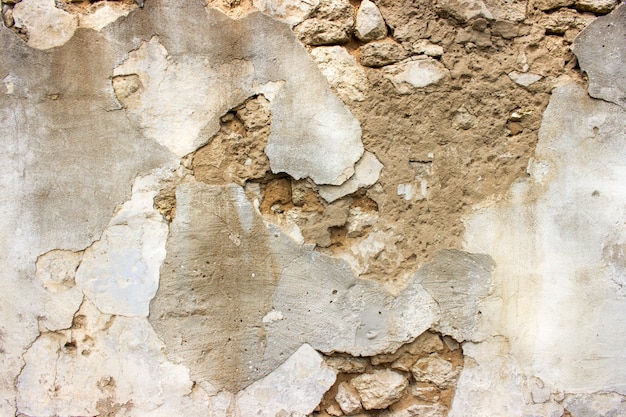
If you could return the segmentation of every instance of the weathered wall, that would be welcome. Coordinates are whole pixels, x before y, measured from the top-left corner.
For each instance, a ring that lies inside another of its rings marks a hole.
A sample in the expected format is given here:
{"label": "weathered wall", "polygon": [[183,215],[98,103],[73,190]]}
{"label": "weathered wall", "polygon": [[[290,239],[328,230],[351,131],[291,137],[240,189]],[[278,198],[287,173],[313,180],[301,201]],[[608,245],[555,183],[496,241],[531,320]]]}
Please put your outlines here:
{"label": "weathered wall", "polygon": [[391,416],[626,416],[626,48],[626,7],[613,0],[370,0],[106,1],[2,0],[0,87],[2,209],[0,251],[0,416]]}

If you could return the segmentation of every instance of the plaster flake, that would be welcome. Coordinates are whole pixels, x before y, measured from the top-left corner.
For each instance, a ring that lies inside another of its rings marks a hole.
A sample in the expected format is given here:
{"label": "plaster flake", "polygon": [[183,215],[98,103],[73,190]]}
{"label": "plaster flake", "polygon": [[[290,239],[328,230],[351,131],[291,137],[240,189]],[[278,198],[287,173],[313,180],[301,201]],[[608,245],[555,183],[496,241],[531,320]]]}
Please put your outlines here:
{"label": "plaster flake", "polygon": [[312,412],[319,403],[322,397],[335,381],[337,373],[334,369],[325,364],[323,357],[308,345],[304,344],[297,350],[282,364],[267,376],[251,385],[237,395],[236,402],[241,416],[263,416],[272,417],[283,414],[288,415],[307,415]]}
{"label": "plaster flake", "polygon": [[[101,238],[85,251],[81,264],[76,274],[76,281],[86,294],[98,307],[103,313],[131,316],[148,316],[149,304],[158,287],[160,266],[165,258],[165,244],[168,233],[167,223],[153,207],[153,200],[156,193],[156,183],[151,187],[146,187],[139,178],[131,200],[123,205],[121,209],[113,218]],[[157,178],[152,178],[152,182],[157,182]]]}
{"label": "plaster flake", "polygon": [[13,14],[15,21],[15,26],[19,28],[24,28],[28,34],[28,45],[33,48],[38,49],[48,49],[60,46],[66,43],[73,36],[78,24],[78,19],[77,17],[57,8],[54,0],[23,0],[14,7]]}
{"label": "plaster flake", "polygon": [[126,409],[138,414],[147,416],[168,415],[162,413],[177,410],[188,415],[199,415],[207,409],[186,399],[193,385],[185,368],[166,361],[161,350],[161,343],[145,319],[137,318],[114,317],[101,314],[94,306],[86,302],[79,312],[81,327],[58,333],[43,333],[32,345],[24,356],[25,365],[17,381],[17,400],[19,413],[47,417],[59,415],[100,415],[103,403],[127,405]]}

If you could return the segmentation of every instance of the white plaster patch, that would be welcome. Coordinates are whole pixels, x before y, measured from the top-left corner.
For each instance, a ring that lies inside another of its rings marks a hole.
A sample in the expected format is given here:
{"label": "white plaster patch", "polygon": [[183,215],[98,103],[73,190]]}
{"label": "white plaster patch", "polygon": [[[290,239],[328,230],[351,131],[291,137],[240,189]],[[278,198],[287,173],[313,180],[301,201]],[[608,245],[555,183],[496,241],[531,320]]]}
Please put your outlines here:
{"label": "white plaster patch", "polygon": [[[209,137],[219,129],[219,117],[236,102],[245,98],[245,94],[231,94],[232,85],[219,74],[231,74],[240,79],[243,84],[251,82],[245,80],[251,78],[254,71],[252,64],[246,61],[238,61],[214,67],[206,58],[194,55],[172,60],[156,36],[148,42],[143,43],[139,49],[130,53],[128,59],[114,70],[114,77],[119,76],[134,75],[138,76],[140,84],[135,93],[126,97],[117,96],[123,103],[133,119],[143,130],[146,135],[167,148],[177,156],[181,157],[197,149],[206,139],[199,138],[200,131],[206,127]],[[222,97],[229,97],[226,101]]]}
{"label": "white plaster patch", "polygon": [[149,303],[154,296],[158,287],[160,266],[165,258],[165,246],[169,227],[158,211],[153,208],[153,199],[157,192],[158,177],[148,175],[138,179],[135,183],[131,200],[123,205],[121,209],[113,218],[101,238],[85,251],[82,262],[77,272],[76,282],[103,313],[130,316],[147,316],[149,312]]}
{"label": "white plaster patch", "polygon": [[77,17],[57,8],[54,0],[24,0],[16,4],[13,10],[13,16],[15,20],[15,27],[20,28],[24,28],[28,34],[28,45],[36,49],[48,49],[60,46],[66,43],[73,35],[78,25],[78,19]]}
{"label": "white plaster patch", "polygon": [[323,357],[308,345],[304,344],[280,366],[264,378],[252,384],[237,395],[236,402],[241,416],[255,416],[272,417],[282,415],[309,415],[319,403],[322,397],[335,381],[336,377],[336,371],[325,363]]}
{"label": "white plaster patch", "polygon": [[356,192],[359,188],[371,186],[377,182],[383,167],[374,154],[368,152],[364,152],[363,156],[359,162],[356,163],[354,175],[343,184],[339,186],[330,186],[328,185],[319,187],[319,193],[326,201],[330,203],[346,195]]}

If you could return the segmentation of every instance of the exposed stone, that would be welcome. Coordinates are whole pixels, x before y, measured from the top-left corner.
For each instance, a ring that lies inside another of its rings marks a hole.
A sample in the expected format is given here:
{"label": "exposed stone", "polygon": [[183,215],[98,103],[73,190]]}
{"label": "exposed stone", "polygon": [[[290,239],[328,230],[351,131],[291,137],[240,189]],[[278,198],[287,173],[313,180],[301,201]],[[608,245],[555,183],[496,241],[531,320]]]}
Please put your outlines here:
{"label": "exposed stone", "polygon": [[314,46],[325,45],[343,44],[348,42],[350,38],[346,28],[342,25],[331,21],[320,19],[309,19],[296,26],[295,31],[298,35],[300,40],[305,44]]}
{"label": "exposed stone", "polygon": [[491,33],[496,36],[500,36],[506,39],[512,39],[520,35],[520,30],[518,25],[512,22],[504,21],[497,21],[492,24],[492,29]]}
{"label": "exposed stone", "polygon": [[326,363],[330,366],[337,370],[337,372],[346,373],[362,373],[366,370],[367,364],[367,360],[363,358],[359,358],[350,356],[330,356],[326,358]]}
{"label": "exposed stone", "polygon": [[616,8],[619,2],[615,0],[574,0],[574,7],[578,10],[584,12],[591,12],[597,14],[605,14],[609,13]]}
{"label": "exposed stone", "polygon": [[448,413],[448,409],[437,404],[412,404],[405,408],[394,410],[382,413],[381,416],[386,417],[447,417]]}
{"label": "exposed stone", "polygon": [[413,44],[413,51],[418,54],[423,54],[432,57],[440,57],[444,53],[443,47],[431,43],[426,40],[421,40]]}
{"label": "exposed stone", "polygon": [[319,186],[319,193],[326,201],[330,203],[346,195],[356,192],[359,188],[371,186],[378,181],[383,166],[373,154],[369,152],[364,152],[363,156],[359,162],[355,165],[355,172],[353,176],[340,186]]}
{"label": "exposed stone", "polygon": [[411,371],[416,381],[421,382],[428,382],[436,385],[441,388],[446,388],[449,384],[455,380],[459,373],[459,370],[454,367],[450,362],[443,359],[436,355],[432,355],[428,357],[420,359],[412,366]]}
{"label": "exposed stone", "polygon": [[387,369],[383,370],[375,370],[370,374],[363,374],[352,379],[350,383],[356,390],[360,396],[363,407],[367,410],[380,409],[386,408],[402,397],[408,386],[408,380],[403,374]]}
{"label": "exposed stone", "polygon": [[351,101],[363,101],[369,89],[369,83],[366,74],[358,64],[355,58],[347,52],[345,48],[338,46],[331,46],[329,47],[319,47],[312,50],[311,55],[328,81],[330,85],[337,93],[342,100],[347,103]]}
{"label": "exposed stone", "polygon": [[307,19],[319,4],[319,0],[254,0],[253,3],[256,8],[278,19],[287,23],[292,26],[296,25]]}
{"label": "exposed stone", "polygon": [[77,17],[57,8],[54,0],[23,0],[16,4],[13,10],[13,17],[15,21],[15,27],[22,28],[28,32],[28,45],[37,49],[48,49],[65,44],[73,35],[78,25],[78,21]]}
{"label": "exposed stone", "polygon": [[356,15],[355,36],[360,40],[366,42],[384,38],[387,34],[387,29],[381,13],[374,3],[369,0],[363,0],[360,5]]}
{"label": "exposed stone", "polygon": [[526,73],[521,73],[514,71],[508,74],[509,78],[517,84],[524,87],[528,87],[533,84],[542,79],[543,78],[540,74]]}
{"label": "exposed stone", "polygon": [[581,69],[587,73],[589,78],[589,84],[588,91],[591,96],[612,102],[626,109],[626,69],[623,64],[626,57],[626,43],[622,41],[626,35],[626,5],[622,5],[609,15],[598,18],[579,34],[572,46],[572,50],[576,55]]}
{"label": "exposed stone", "polygon": [[282,364],[271,373],[261,380],[256,382],[238,394],[236,401],[241,416],[261,416],[272,417],[282,415],[306,415],[311,413],[319,403],[323,395],[333,384],[336,378],[336,372],[325,364],[322,356],[309,346],[305,344],[297,350]]}
{"label": "exposed stone", "polygon": [[381,41],[379,42],[373,42],[362,46],[359,50],[359,60],[362,65],[370,67],[380,67],[401,61],[407,57],[407,51],[399,44],[392,41]]}
{"label": "exposed stone", "polygon": [[534,0],[532,5],[542,11],[547,11],[552,10],[563,7],[567,7],[573,5],[574,0]]}
{"label": "exposed stone", "polygon": [[342,382],[338,387],[337,396],[336,394],[335,399],[343,412],[347,415],[352,415],[358,413],[362,410],[361,399],[355,388],[347,382]]}
{"label": "exposed stone", "polygon": [[319,4],[312,15],[311,19],[306,20],[294,28],[295,32],[303,43],[310,45],[328,45],[345,43],[349,41],[352,28],[354,24],[354,10],[347,0],[320,0]]}
{"label": "exposed stone", "polygon": [[452,17],[462,23],[464,23],[472,19],[480,16],[491,20],[493,17],[491,13],[482,1],[478,0],[438,0],[437,5],[444,15]]}
{"label": "exposed stone", "polygon": [[378,212],[365,211],[358,207],[350,208],[346,224],[347,228],[347,237],[350,238],[358,237],[363,235],[365,230],[374,225],[378,221],[379,217]]}
{"label": "exposed stone", "polygon": [[262,95],[248,100],[221,118],[221,128],[208,144],[197,150],[193,156],[193,168],[195,179],[211,184],[219,184],[236,183],[243,186],[246,181],[263,178],[270,169],[269,161],[264,151],[270,133],[271,125],[270,102]]}
{"label": "exposed stone", "polygon": [[390,66],[385,69],[387,76],[392,82],[399,93],[403,94],[407,94],[415,88],[422,88],[439,82],[447,76],[449,72],[441,63],[431,58],[425,58],[421,59],[417,59]]}
{"label": "exposed stone", "polygon": [[167,224],[158,211],[153,208],[153,201],[157,192],[156,185],[157,179],[153,176],[140,178],[134,183],[132,199],[123,205],[120,211],[114,216],[101,238],[85,251],[81,264],[76,273],[76,282],[103,313],[130,316],[147,316],[149,312],[149,304],[159,285],[159,272],[161,264],[165,258],[165,244],[168,234]]}

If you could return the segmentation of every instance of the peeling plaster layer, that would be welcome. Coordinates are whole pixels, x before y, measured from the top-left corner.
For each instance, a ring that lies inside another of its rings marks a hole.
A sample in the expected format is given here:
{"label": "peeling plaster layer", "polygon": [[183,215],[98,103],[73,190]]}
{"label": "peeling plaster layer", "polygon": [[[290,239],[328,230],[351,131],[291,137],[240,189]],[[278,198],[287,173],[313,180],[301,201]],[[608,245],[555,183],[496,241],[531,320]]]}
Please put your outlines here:
{"label": "peeling plaster layer", "polygon": [[626,109],[626,68],[623,64],[626,60],[626,6],[622,4],[611,14],[600,18],[591,23],[576,39],[571,48],[578,58],[580,67],[589,75],[589,94],[593,97],[612,102]]}
{"label": "peeling plaster layer", "polygon": [[[497,266],[494,272],[494,293],[480,307],[490,331],[508,338],[513,355],[519,363],[519,374],[537,376],[551,391],[580,392],[611,391],[626,394],[626,369],[622,366],[625,360],[626,325],[623,319],[626,303],[623,277],[625,273],[622,246],[626,243],[625,224],[626,191],[623,186],[626,169],[624,158],[626,135],[624,124],[626,113],[619,106],[590,98],[576,84],[556,88],[544,116],[535,158],[529,167],[530,179],[515,185],[505,200],[492,207],[479,210],[467,220],[466,249],[491,254]],[[489,355],[488,348],[478,346],[481,355]],[[490,390],[482,391],[476,396],[491,397]]]}
{"label": "peeling plaster layer", "polygon": [[[324,353],[345,352],[354,355],[373,355],[383,352],[391,352],[413,339],[438,322],[443,329],[453,320],[470,329],[475,326],[477,303],[488,292],[491,263],[488,257],[456,251],[443,251],[429,267],[418,273],[398,295],[391,294],[380,283],[355,278],[348,263],[313,251],[294,242],[277,227],[266,223],[245,196],[242,188],[236,185],[218,186],[189,182],[178,186],[176,216],[172,225],[159,289],[151,305],[150,321],[161,338],[165,341],[169,358],[189,366],[193,378],[235,392],[265,376],[305,343]],[[473,300],[461,307],[461,299]],[[447,293],[450,286],[455,288],[452,295]]]}
{"label": "peeling plaster layer", "polygon": [[157,210],[153,206],[153,201],[158,189],[158,178],[156,173],[137,179],[134,185],[132,198],[117,212],[102,235],[101,239],[85,250],[81,264],[76,273],[76,283],[103,313],[128,316],[148,316],[150,302],[158,288],[160,267],[165,257],[165,246],[168,233],[168,225]]}

